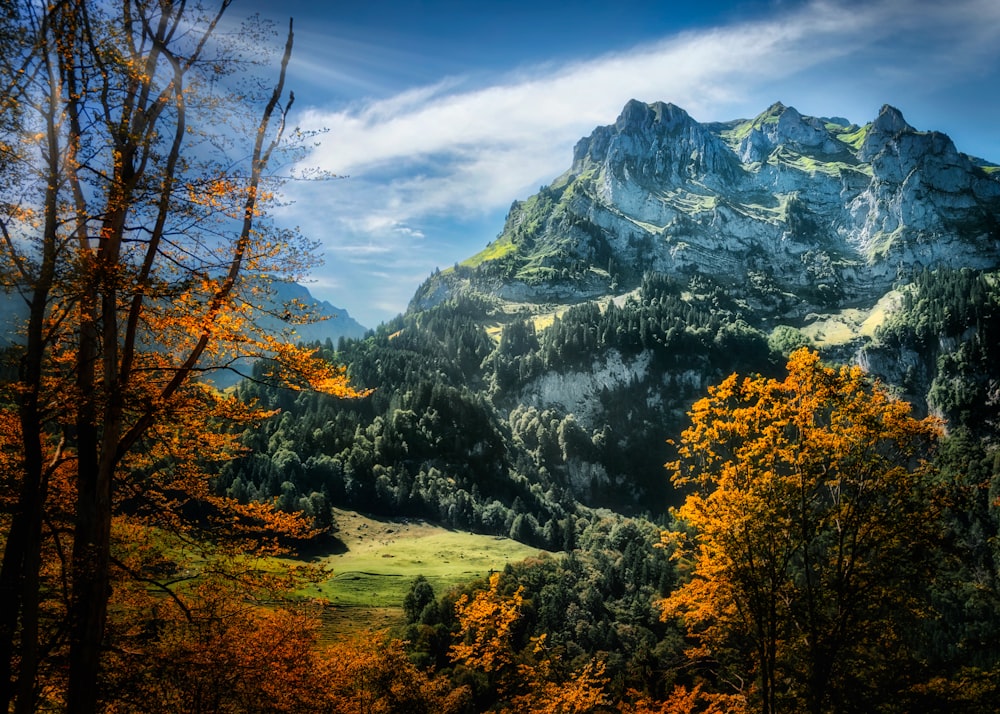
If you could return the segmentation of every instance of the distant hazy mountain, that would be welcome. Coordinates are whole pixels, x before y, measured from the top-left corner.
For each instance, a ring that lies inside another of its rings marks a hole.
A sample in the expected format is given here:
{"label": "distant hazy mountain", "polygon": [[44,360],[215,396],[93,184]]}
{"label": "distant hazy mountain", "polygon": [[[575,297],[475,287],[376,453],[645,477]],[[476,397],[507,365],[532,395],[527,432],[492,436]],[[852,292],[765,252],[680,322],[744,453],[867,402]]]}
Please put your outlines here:
{"label": "distant hazy mountain", "polygon": [[[330,339],[335,345],[341,337],[354,338],[362,337],[367,330],[349,315],[347,311],[334,306],[329,302],[316,300],[307,288],[297,283],[276,280],[270,286],[273,294],[265,307],[265,311],[257,321],[260,326],[275,333],[294,331],[293,339],[305,342],[323,342]],[[16,292],[6,293],[0,291],[0,347],[15,342],[21,325],[27,316],[27,308],[23,300]],[[293,324],[285,318],[291,307],[298,314],[296,303],[302,306],[301,312],[310,314],[314,321],[302,324]]]}
{"label": "distant hazy mountain", "polygon": [[[292,282],[274,282],[271,287],[275,291],[271,302],[276,306],[284,306],[295,301],[302,303],[317,321],[293,326],[299,340],[305,342],[324,341],[329,338],[335,345],[340,337],[357,338],[362,337],[368,330],[350,316],[347,310],[337,307],[326,301],[317,301],[305,286]],[[260,326],[277,331],[288,326],[277,316],[259,319]]]}

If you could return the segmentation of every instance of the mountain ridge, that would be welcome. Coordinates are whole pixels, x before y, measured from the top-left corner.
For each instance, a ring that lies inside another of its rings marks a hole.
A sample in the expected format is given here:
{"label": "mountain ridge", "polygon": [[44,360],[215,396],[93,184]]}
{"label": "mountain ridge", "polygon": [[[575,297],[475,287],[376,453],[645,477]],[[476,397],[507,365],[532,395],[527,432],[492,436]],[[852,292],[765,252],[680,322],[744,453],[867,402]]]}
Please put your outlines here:
{"label": "mountain ridge", "polygon": [[468,291],[511,302],[570,304],[636,287],[645,269],[679,276],[696,271],[750,286],[746,298],[756,310],[801,316],[837,303],[847,294],[872,305],[896,282],[927,266],[989,268],[1000,262],[1000,174],[985,171],[984,163],[959,152],[945,133],[916,131],[896,108],[884,104],[875,120],[863,126],[805,116],[778,101],[753,119],[701,125],[675,104],[629,101],[614,124],[598,127],[574,146],[571,168],[534,196],[513,203],[500,236],[489,247],[460,264],[476,272],[457,276],[452,268],[434,275],[418,290],[410,307],[421,310],[454,293]]}

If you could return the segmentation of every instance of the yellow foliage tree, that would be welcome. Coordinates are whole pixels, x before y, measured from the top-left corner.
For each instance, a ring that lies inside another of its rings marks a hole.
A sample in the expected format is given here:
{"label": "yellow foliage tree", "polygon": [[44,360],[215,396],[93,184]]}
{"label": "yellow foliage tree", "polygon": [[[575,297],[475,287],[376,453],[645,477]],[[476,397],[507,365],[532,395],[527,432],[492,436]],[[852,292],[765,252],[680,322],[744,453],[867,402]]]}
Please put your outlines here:
{"label": "yellow foliage tree", "polygon": [[682,685],[676,685],[664,701],[653,701],[646,697],[638,697],[634,703],[628,704],[623,703],[620,707],[621,714],[747,714],[747,703],[744,697],[738,694],[725,694],[705,691],[701,685],[696,685],[690,689]]}
{"label": "yellow foliage tree", "polygon": [[515,655],[514,628],[521,616],[523,601],[523,586],[519,587],[511,596],[506,596],[499,591],[501,573],[494,573],[490,576],[488,589],[477,592],[473,598],[464,593],[455,604],[459,627],[449,654],[452,661],[460,662],[471,668],[480,670],[494,677],[499,677],[507,672],[513,664]]}
{"label": "yellow foliage tree", "polygon": [[569,676],[561,677],[555,673],[552,660],[547,657],[537,662],[520,665],[518,669],[523,691],[511,697],[503,711],[512,714],[592,714],[609,711],[610,700],[605,691],[608,683],[603,662],[590,662]]}
{"label": "yellow foliage tree", "polygon": [[446,678],[434,679],[411,663],[401,641],[382,637],[376,634],[330,645],[322,650],[323,665],[325,674],[324,684],[333,705],[330,710],[343,714],[447,714],[470,711],[471,694],[467,687],[462,686],[453,688]]}
{"label": "yellow foliage tree", "polygon": [[696,660],[731,667],[729,681],[755,680],[755,687],[743,692],[763,711],[836,711],[852,698],[863,697],[865,677],[878,682],[880,667],[902,648],[905,623],[918,616],[917,584],[935,519],[925,460],[940,431],[934,419],[916,420],[908,407],[869,382],[858,368],[823,366],[816,354],[801,349],[790,356],[785,380],[729,377],[693,406],[691,426],[682,434],[677,462],[668,464],[675,486],[694,488],[677,514],[685,528],[662,537],[690,577],[663,602],[663,617],[683,620],[693,644],[687,655]]}
{"label": "yellow foliage tree", "polygon": [[[278,185],[268,168],[277,157],[292,161],[304,137],[286,124],[293,97],[283,86],[293,40],[290,23],[276,81],[269,90],[246,75],[259,60],[266,35],[251,28],[243,47],[236,33],[217,32],[230,0],[208,13],[203,4],[154,0],[21,0],[0,11],[0,282],[23,300],[27,315],[1,399],[18,416],[16,454],[1,461],[7,503],[0,579],[0,708],[30,713],[40,696],[38,669],[60,642],[44,642],[42,604],[60,592],[66,617],[55,635],[67,648],[69,712],[95,712],[110,592],[114,512],[125,497],[177,502],[206,495],[205,476],[187,458],[201,446],[212,452],[225,446],[212,435],[215,415],[241,411],[196,380],[207,372],[230,369],[243,358],[270,360],[290,388],[313,388],[341,397],[360,396],[341,369],[324,363],[312,352],[290,344],[293,333],[273,335],[260,328],[271,280],[298,278],[311,263],[312,244],[293,232],[279,230],[266,219]],[[54,563],[65,572],[50,591],[47,572]],[[295,305],[288,307],[291,325],[305,318]],[[251,521],[267,514],[261,509],[244,515]]]}
{"label": "yellow foliage tree", "polygon": [[459,627],[449,654],[452,661],[486,673],[497,694],[504,700],[501,712],[588,714],[607,711],[610,703],[605,691],[608,683],[603,662],[593,660],[574,672],[545,646],[546,635],[541,635],[522,648],[518,646],[516,628],[521,619],[524,605],[523,586],[519,586],[512,594],[504,594],[501,589],[501,573],[492,573],[488,589],[478,591],[473,598],[463,594],[455,604]]}

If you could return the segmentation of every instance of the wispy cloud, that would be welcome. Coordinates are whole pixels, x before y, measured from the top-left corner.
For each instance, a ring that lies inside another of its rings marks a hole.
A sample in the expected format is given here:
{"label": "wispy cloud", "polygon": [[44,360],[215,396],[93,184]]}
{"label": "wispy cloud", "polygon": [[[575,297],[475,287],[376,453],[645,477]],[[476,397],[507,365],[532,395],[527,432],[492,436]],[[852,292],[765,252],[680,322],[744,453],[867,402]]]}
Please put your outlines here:
{"label": "wispy cloud", "polygon": [[[629,51],[556,66],[523,69],[485,86],[469,87],[469,79],[457,76],[391,96],[334,110],[310,109],[300,120],[304,128],[329,128],[325,142],[306,159],[308,164],[352,177],[328,191],[302,193],[319,214],[302,221],[303,227],[340,256],[407,251],[406,268],[451,263],[440,252],[455,245],[429,245],[435,237],[423,223],[446,216],[459,222],[493,214],[552,179],[570,164],[572,143],[598,125],[612,122],[628,99],[672,101],[703,121],[751,116],[779,99],[811,114],[834,113],[859,121],[871,120],[882,101],[895,101],[903,93],[929,94],[959,76],[996,71],[1000,52],[1000,4],[992,0],[965,0],[944,4],[926,0],[878,0],[864,4],[819,0],[807,4],[764,20],[673,36]],[[430,240],[414,246],[426,234]]]}

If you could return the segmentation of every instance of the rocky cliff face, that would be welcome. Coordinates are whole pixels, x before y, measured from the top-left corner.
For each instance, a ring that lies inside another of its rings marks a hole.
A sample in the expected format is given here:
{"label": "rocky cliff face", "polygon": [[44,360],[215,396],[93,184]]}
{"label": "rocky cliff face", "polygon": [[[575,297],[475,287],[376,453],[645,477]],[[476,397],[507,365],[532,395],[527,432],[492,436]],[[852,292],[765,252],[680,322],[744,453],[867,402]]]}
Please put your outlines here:
{"label": "rocky cliff face", "polygon": [[928,267],[990,268],[1000,263],[1000,173],[989,172],[958,151],[946,134],[914,130],[895,107],[884,106],[875,120],[861,128],[844,120],[809,117],[778,102],[754,119],[702,125],[673,104],[647,104],[631,100],[613,125],[599,127],[575,146],[571,169],[536,196],[513,205],[502,234],[495,244],[466,263],[469,271],[447,271],[424,287],[413,302],[418,309],[467,288],[511,302],[568,303],[631,290],[647,270],[676,275],[705,274],[730,285],[756,310],[777,317],[794,317],[844,304],[871,305],[893,285]]}

